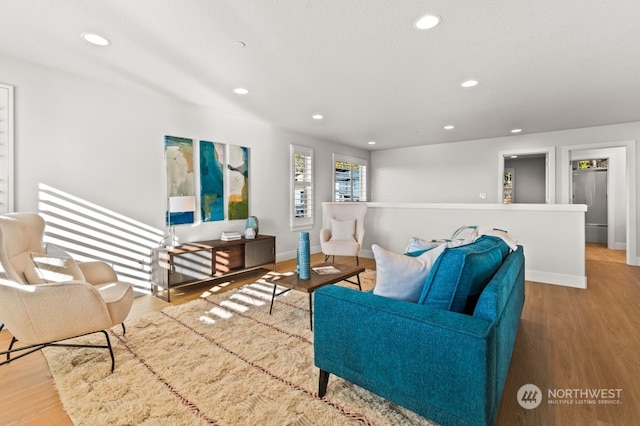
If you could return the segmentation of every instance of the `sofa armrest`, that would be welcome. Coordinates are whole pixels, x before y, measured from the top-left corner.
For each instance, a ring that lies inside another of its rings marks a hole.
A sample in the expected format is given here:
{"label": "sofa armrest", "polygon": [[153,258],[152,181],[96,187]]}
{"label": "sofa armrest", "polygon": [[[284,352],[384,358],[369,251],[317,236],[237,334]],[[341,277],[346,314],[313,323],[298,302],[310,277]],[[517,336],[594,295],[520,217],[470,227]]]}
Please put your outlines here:
{"label": "sofa armrest", "polygon": [[490,321],[426,306],[377,296],[369,292],[361,292],[338,286],[328,286],[315,291],[314,322],[314,343],[315,365],[326,372],[332,373],[431,419],[446,424],[464,423],[468,419],[478,419],[478,423],[485,423],[494,415],[491,408],[495,397],[494,326]]}
{"label": "sofa armrest", "polygon": [[328,242],[330,239],[332,234],[331,233],[331,229],[323,228],[320,232],[320,241],[323,242]]}
{"label": "sofa armrest", "polygon": [[117,275],[113,268],[108,263],[101,261],[89,261],[85,262],[78,262],[78,265],[84,276],[86,281],[94,285],[108,283],[118,281]]}

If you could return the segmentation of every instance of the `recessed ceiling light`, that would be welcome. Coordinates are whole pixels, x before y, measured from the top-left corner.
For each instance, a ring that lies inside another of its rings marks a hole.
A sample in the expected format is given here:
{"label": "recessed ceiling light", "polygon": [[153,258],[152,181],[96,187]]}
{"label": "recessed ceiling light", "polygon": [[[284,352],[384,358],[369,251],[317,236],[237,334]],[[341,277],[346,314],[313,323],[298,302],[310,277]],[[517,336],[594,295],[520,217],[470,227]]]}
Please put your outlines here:
{"label": "recessed ceiling light", "polygon": [[369,141],[368,144],[370,145],[374,145],[377,143],[374,141]]}
{"label": "recessed ceiling light", "polygon": [[518,155],[512,155],[509,157],[513,159],[518,158]]}
{"label": "recessed ceiling light", "polygon": [[249,90],[245,88],[239,87],[234,89],[234,93],[241,95],[245,95],[249,93]]}
{"label": "recessed ceiling light", "polygon": [[477,80],[468,80],[461,83],[461,86],[467,88],[475,86],[479,83],[478,82]]}
{"label": "recessed ceiling light", "polygon": [[426,15],[421,17],[414,22],[414,27],[419,30],[431,29],[437,26],[441,21],[441,17],[436,15]]}
{"label": "recessed ceiling light", "polygon": [[243,48],[247,45],[244,42],[240,41],[234,41],[233,44],[234,47],[239,48]]}
{"label": "recessed ceiling light", "polygon": [[518,128],[514,129],[513,130],[512,128],[511,133],[518,133],[522,132],[522,129]]}
{"label": "recessed ceiling light", "polygon": [[110,41],[104,37],[100,35],[93,33],[92,33],[85,32],[81,34],[81,36],[84,40],[92,44],[99,46],[108,46],[110,43]]}
{"label": "recessed ceiling light", "polygon": [[322,120],[324,118],[323,115],[319,114],[316,114],[312,115],[312,117],[314,120]]}
{"label": "recessed ceiling light", "polygon": [[453,130],[455,127],[452,125],[447,125],[443,127],[445,128],[443,129],[448,130]]}

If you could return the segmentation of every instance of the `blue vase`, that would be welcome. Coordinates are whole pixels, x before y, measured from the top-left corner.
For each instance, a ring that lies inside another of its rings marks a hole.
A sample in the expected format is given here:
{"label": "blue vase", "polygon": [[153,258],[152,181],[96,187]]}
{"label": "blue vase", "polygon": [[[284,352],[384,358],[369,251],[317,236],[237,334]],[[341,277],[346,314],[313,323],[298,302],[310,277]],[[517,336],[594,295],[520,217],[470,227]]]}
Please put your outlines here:
{"label": "blue vase", "polygon": [[305,280],[310,279],[310,249],[309,232],[301,232],[300,236],[298,254],[298,275],[300,279]]}
{"label": "blue vase", "polygon": [[249,216],[246,221],[246,228],[253,228],[254,231],[256,236],[258,235],[259,227],[259,221],[257,217],[255,216]]}

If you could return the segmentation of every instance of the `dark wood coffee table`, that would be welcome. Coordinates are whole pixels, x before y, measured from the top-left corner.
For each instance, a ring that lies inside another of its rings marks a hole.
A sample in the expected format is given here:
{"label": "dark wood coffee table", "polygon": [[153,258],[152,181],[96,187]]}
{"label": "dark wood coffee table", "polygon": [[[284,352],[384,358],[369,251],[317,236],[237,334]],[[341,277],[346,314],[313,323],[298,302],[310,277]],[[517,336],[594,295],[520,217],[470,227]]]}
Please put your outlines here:
{"label": "dark wood coffee table", "polygon": [[[298,274],[284,275],[266,279],[265,281],[270,284],[274,284],[270,310],[271,315],[275,298],[291,290],[295,290],[308,293],[309,297],[310,325],[311,330],[313,330],[313,318],[312,293],[318,288],[343,281],[346,281],[358,286],[361,291],[361,287],[359,274],[366,270],[359,266],[331,263],[324,263],[316,265],[311,265],[311,271],[310,278],[306,280],[299,279]],[[313,269],[320,267],[333,267],[340,271],[338,273],[320,274]],[[286,289],[277,294],[277,286],[285,287]],[[356,275],[357,281],[348,280]]]}

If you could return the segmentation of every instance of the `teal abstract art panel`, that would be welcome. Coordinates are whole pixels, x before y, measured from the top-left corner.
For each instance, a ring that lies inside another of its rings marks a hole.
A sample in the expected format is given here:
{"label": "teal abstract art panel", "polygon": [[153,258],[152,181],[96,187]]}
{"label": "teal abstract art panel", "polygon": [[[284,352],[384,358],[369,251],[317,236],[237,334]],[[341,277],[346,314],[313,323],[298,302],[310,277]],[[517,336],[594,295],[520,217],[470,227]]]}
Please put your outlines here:
{"label": "teal abstract art panel", "polygon": [[195,215],[195,200],[193,152],[193,142],[191,139],[169,136],[165,136],[164,141],[164,146],[165,162],[167,211],[166,212],[166,224],[170,226],[181,224],[194,223]]}
{"label": "teal abstract art panel", "polygon": [[224,149],[225,145],[220,143],[205,141],[200,141],[200,200],[201,216],[203,222],[224,220]]}
{"label": "teal abstract art panel", "polygon": [[249,148],[245,147],[229,145],[228,150],[228,162],[227,166],[229,194],[228,197],[228,219],[231,220],[248,218],[249,204]]}

